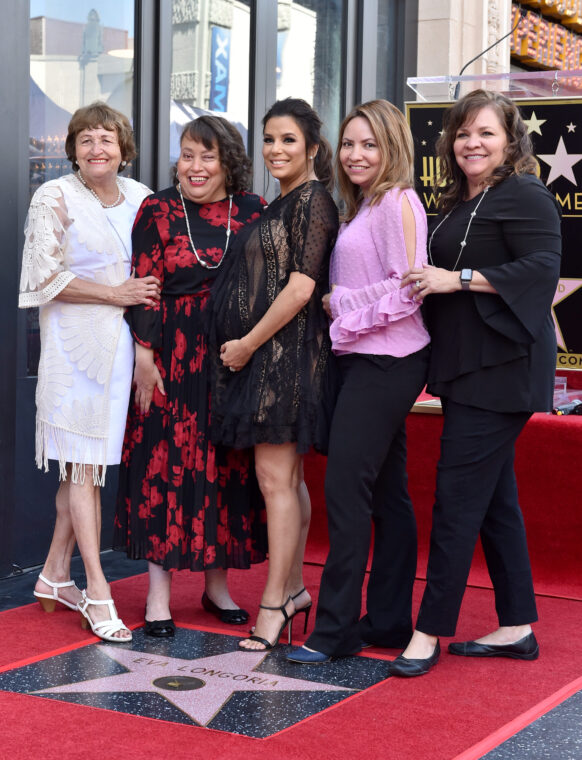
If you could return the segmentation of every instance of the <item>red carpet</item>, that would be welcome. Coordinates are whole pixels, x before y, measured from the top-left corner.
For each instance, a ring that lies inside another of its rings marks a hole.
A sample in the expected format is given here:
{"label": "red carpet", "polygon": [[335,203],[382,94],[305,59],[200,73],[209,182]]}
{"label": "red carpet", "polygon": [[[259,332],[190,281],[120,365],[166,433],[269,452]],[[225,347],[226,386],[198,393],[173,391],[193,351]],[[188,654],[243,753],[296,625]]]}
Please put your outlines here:
{"label": "red carpet", "polygon": [[[579,548],[582,532],[582,512],[579,494],[579,456],[582,449],[582,417],[557,417],[552,415],[536,414],[528,423],[518,441],[516,452],[516,470],[520,501],[526,525],[536,593],[582,600],[582,553]],[[409,488],[418,521],[419,546],[418,577],[425,578],[426,569],[442,417],[434,414],[410,414],[407,422]],[[325,458],[314,454],[306,457],[306,479],[309,485],[314,516],[306,560],[323,564],[326,555],[327,535],[323,489]],[[472,585],[490,587],[490,582],[479,544],[469,581]]]}
{"label": "red carpet", "polygon": [[[309,755],[325,758],[367,757],[394,760],[452,760],[582,676],[582,654],[579,647],[579,626],[582,615],[582,602],[539,598],[540,622],[536,629],[543,655],[534,663],[497,660],[466,660],[443,654],[441,662],[427,677],[409,680],[391,679],[269,739],[257,740],[196,727],[173,724],[50,700],[0,692],[0,708],[4,717],[0,731],[3,756],[21,760],[36,758],[98,758],[111,755],[132,759],[151,755],[157,759],[211,756],[232,759],[247,756],[261,760],[304,758]],[[0,636],[4,644],[0,657],[0,669],[31,661],[49,652],[94,640],[81,631],[76,614],[63,610],[48,616],[35,604],[0,614]],[[173,615],[179,623],[229,633],[236,632],[199,608],[202,576],[182,573],[175,578],[173,593]],[[464,604],[457,636],[468,639],[495,626],[491,590],[469,589]],[[140,624],[148,578],[138,576],[114,584],[117,604],[127,623]],[[233,572],[232,587],[237,600],[254,614],[267,568],[259,566],[250,572]],[[320,567],[307,565],[305,581],[315,597],[318,586]],[[371,656],[397,653],[371,649]],[[423,588],[418,583],[416,603]],[[465,755],[465,760],[481,755]]]}
{"label": "red carpet", "polygon": [[[582,652],[579,645],[582,616],[582,553],[579,548],[582,524],[576,479],[582,429],[582,418],[553,418],[537,414],[519,440],[516,463],[521,501],[528,532],[540,618],[536,628],[542,654],[536,662],[464,659],[443,653],[440,664],[427,676],[419,679],[390,679],[268,739],[255,739],[25,695],[0,692],[2,756],[14,760],[99,759],[114,756],[130,760],[151,757],[157,760],[210,757],[220,760],[303,760],[307,756],[338,760],[360,757],[388,760],[476,760],[525,725],[582,687]],[[64,610],[46,616],[36,603],[0,614],[0,672],[96,639],[81,631],[77,614]],[[409,484],[419,522],[420,576],[425,569],[441,418],[434,415],[409,415]],[[306,459],[306,474],[312,497],[314,515],[306,559],[305,581],[315,601],[327,544],[322,483],[325,460],[315,455]],[[493,597],[481,555],[477,551],[456,637],[467,640],[496,627]],[[173,612],[177,624],[236,635],[233,627],[222,624],[200,607],[202,576],[183,572],[174,577]],[[144,575],[114,583],[114,595],[125,622],[133,626],[141,624],[148,578]],[[254,616],[267,571],[264,564],[249,572],[236,571],[231,574],[233,597]],[[393,657],[398,653],[371,649],[365,656]],[[424,587],[420,579],[415,590],[415,608]]]}

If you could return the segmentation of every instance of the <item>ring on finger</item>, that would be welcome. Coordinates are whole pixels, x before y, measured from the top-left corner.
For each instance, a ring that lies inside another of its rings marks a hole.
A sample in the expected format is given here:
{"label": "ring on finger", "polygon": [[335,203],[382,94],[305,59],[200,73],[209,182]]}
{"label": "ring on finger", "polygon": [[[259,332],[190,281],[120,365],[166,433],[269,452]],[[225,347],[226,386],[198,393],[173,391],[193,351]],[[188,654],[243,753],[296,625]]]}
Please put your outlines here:
{"label": "ring on finger", "polygon": [[421,282],[420,280],[416,280],[415,285],[417,289],[420,289],[421,287]]}
{"label": "ring on finger", "polygon": [[232,367],[229,367],[230,372],[234,372],[236,371],[234,367],[230,366]]}

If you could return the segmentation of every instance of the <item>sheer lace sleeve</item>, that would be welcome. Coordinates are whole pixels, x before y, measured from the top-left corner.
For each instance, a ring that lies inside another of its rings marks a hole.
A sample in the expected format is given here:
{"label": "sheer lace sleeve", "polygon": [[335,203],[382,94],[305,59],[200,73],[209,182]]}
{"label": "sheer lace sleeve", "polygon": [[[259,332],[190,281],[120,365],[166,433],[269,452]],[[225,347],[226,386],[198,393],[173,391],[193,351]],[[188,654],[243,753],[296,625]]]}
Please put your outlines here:
{"label": "sheer lace sleeve", "polygon": [[64,258],[64,249],[67,228],[72,223],[67,214],[62,193],[57,184],[48,183],[38,189],[32,199],[25,226],[25,241],[23,253],[19,302],[19,307],[24,308],[39,306],[49,302],[64,289],[75,276],[72,272],[66,270]]}
{"label": "sheer lace sleeve", "polygon": [[[164,242],[161,238],[159,229],[156,223],[156,212],[159,217],[160,200],[152,197],[147,197],[142,203],[136,217],[132,233],[132,264],[136,277],[156,276],[160,280],[163,291],[164,281]],[[162,343],[163,323],[162,304],[158,301],[155,306],[148,306],[141,304],[129,307],[126,311],[125,317],[135,341],[148,348],[160,348]]]}
{"label": "sheer lace sleeve", "polygon": [[299,272],[317,280],[321,275],[322,271],[326,271],[329,263],[329,254],[334,244],[338,229],[338,214],[337,209],[330,195],[320,183],[314,182],[309,184],[301,194],[294,210],[290,237],[291,251],[291,270]]}

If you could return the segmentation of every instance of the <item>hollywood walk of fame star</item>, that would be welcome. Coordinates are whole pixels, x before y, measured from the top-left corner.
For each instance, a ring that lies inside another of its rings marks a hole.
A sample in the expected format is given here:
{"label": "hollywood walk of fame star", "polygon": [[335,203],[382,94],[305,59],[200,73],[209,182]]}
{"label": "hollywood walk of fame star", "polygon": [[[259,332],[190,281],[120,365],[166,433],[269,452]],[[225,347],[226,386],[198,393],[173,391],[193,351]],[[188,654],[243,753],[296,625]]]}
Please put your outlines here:
{"label": "hollywood walk of fame star", "polygon": [[284,692],[311,691],[355,691],[345,687],[276,675],[253,670],[267,657],[265,651],[249,652],[238,651],[191,660],[121,649],[111,646],[101,645],[97,649],[127,668],[128,672],[91,680],[38,690],[33,694],[66,693],[152,692],[160,695],[173,704],[198,724],[207,725],[234,693],[244,691]]}
{"label": "hollywood walk of fame star", "polygon": [[577,124],[576,126],[573,122],[570,122],[570,124],[566,125],[569,133],[571,133],[575,132],[576,128]]}
{"label": "hollywood walk of fame star", "polygon": [[544,119],[537,119],[535,112],[533,110],[530,119],[523,119],[524,123],[528,126],[528,134],[535,132],[542,136],[542,133],[540,127],[548,120]]}
{"label": "hollywood walk of fame star", "polygon": [[564,142],[563,137],[560,137],[555,154],[537,154],[537,158],[540,159],[551,167],[546,183],[548,185],[561,176],[562,176],[576,186],[577,184],[572,168],[577,163],[582,159],[582,154],[568,154]]}
{"label": "hollywood walk of fame star", "polygon": [[566,278],[560,279],[552,305],[552,316],[555,328],[557,344],[561,350],[568,351],[555,311],[555,306],[563,301],[582,286],[582,279]]}

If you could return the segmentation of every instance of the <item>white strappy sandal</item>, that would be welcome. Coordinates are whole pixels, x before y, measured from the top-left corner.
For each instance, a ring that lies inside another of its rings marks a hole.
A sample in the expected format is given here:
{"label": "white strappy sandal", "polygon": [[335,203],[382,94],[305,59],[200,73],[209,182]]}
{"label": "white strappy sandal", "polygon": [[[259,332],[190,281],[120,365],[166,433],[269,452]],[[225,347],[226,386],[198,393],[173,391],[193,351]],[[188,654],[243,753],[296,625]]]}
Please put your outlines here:
{"label": "white strappy sandal", "polygon": [[75,582],[71,580],[64,582],[52,582],[40,573],[38,578],[52,589],[52,594],[47,594],[34,590],[33,595],[38,599],[41,606],[46,613],[54,612],[57,602],[67,607],[72,610],[78,609],[77,604],[70,602],[59,596],[59,589],[67,587],[73,587],[80,591],[76,586]]}
{"label": "white strappy sandal", "polygon": [[[82,591],[83,599],[78,603],[77,607],[81,615],[81,625],[83,629],[91,628],[92,632],[97,636],[103,640],[115,643],[127,643],[132,640],[132,636],[131,632],[117,615],[115,605],[112,599],[104,600],[94,600],[88,597],[85,590]],[[91,605],[107,605],[110,619],[101,621],[94,623],[90,617],[87,608]],[[122,638],[116,637],[114,634],[122,630],[130,633],[130,637]]]}

